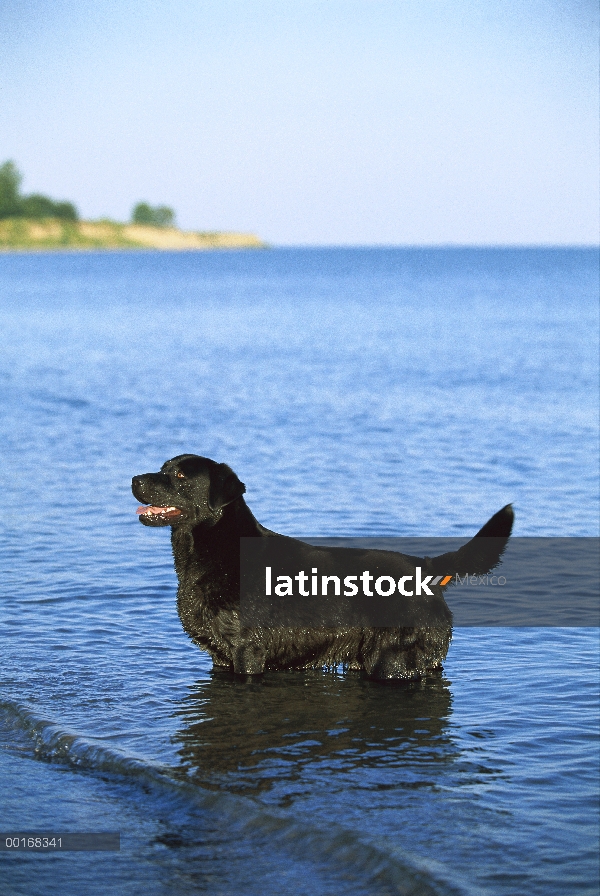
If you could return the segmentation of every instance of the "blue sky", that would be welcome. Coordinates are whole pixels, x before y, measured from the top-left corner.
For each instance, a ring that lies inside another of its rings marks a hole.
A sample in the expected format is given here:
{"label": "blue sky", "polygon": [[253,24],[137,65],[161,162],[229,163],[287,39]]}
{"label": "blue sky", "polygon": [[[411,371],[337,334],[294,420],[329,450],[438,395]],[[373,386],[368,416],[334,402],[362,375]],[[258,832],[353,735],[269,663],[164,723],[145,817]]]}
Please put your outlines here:
{"label": "blue sky", "polygon": [[598,242],[598,26],[595,0],[299,0],[77,0],[14,0],[0,10],[0,162],[12,157],[25,175],[23,190],[75,201],[83,217],[127,219],[135,201],[172,205],[182,228],[252,230],[274,244],[576,244]]}

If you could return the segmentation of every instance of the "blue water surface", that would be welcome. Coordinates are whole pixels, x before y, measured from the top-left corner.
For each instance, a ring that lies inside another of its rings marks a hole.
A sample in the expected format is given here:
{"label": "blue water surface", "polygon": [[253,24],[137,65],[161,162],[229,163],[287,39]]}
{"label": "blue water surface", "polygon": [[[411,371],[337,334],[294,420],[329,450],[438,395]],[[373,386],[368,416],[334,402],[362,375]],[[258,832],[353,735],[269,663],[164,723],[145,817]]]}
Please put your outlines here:
{"label": "blue water surface", "polygon": [[178,621],[168,531],[140,527],[130,489],[131,475],[157,470],[168,457],[192,451],[229,464],[247,485],[247,503],[263,525],[292,536],[471,536],[500,506],[514,502],[516,536],[598,535],[598,253],[585,249],[277,249],[241,252],[12,254],[0,257],[0,353],[2,474],[0,748],[2,830],[121,831],[119,854],[0,855],[2,891],[19,896],[127,894],[360,894],[581,896],[598,892],[598,629],[553,628],[457,628],[442,674],[412,686],[383,685],[341,672],[273,673],[250,683],[211,671],[210,659],[189,642]]}

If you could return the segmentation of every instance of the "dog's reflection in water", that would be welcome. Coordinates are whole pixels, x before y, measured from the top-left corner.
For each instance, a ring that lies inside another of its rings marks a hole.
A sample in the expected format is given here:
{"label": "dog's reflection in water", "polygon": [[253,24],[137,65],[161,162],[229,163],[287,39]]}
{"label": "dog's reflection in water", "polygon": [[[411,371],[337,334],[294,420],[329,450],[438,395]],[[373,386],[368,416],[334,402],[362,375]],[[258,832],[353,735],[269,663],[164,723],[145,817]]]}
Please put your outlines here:
{"label": "dog's reflection in water", "polygon": [[[451,763],[458,753],[447,730],[452,707],[450,690],[442,672],[418,683],[375,683],[352,671],[344,674],[310,671],[285,673],[268,673],[262,678],[242,682],[230,672],[212,672],[209,680],[198,682],[176,712],[182,723],[174,738],[180,744],[181,771],[206,788],[224,788],[232,792],[277,790],[282,805],[289,804],[304,775],[327,774],[327,787],[335,787],[335,778],[361,773],[361,788],[418,787],[420,771],[428,778],[431,764]],[[397,766],[412,769],[408,778],[397,775]]]}

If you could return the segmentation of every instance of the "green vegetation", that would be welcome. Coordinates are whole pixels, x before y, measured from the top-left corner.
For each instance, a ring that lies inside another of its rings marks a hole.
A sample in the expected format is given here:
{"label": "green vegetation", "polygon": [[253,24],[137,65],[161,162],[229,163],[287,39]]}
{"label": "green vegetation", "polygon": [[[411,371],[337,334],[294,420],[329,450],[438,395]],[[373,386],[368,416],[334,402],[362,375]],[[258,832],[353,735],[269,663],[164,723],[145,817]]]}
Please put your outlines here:
{"label": "green vegetation", "polygon": [[57,202],[41,194],[32,194],[28,196],[21,196],[20,191],[22,176],[13,161],[6,161],[0,168],[0,219],[19,217],[34,219],[56,218],[63,221],[74,222],[78,220],[77,210],[73,203],[64,201]]}
{"label": "green vegetation", "polygon": [[209,232],[179,231],[174,224],[174,210],[165,206],[152,207],[146,202],[139,202],[132,211],[132,223],[125,224],[107,219],[96,221],[80,221],[76,208],[72,202],[57,202],[42,194],[20,195],[22,176],[14,162],[8,161],[0,166],[0,251],[99,250],[117,250],[146,249],[166,251],[193,251],[213,249],[232,249],[263,248],[265,244],[253,234],[230,232]]}
{"label": "green vegetation", "polygon": [[0,166],[0,218],[10,217],[19,214],[20,202],[19,190],[22,178],[13,162],[9,161]]}
{"label": "green vegetation", "polygon": [[54,217],[63,220],[74,221],[78,221],[78,214],[74,205],[69,202],[55,202],[43,195],[39,194],[32,194],[23,198],[21,205],[21,215],[28,218],[34,218],[39,219],[49,217]]}
{"label": "green vegetation", "polygon": [[175,222],[175,216],[174,212],[171,208],[164,206],[153,207],[145,202],[140,202],[134,208],[132,212],[132,223],[146,225],[161,227],[173,227]]}
{"label": "green vegetation", "polygon": [[54,217],[39,219],[14,216],[0,221],[0,250],[44,250],[67,249],[75,250],[113,249],[124,249],[139,248],[139,243],[127,237],[126,225],[109,222],[89,222],[71,221]]}

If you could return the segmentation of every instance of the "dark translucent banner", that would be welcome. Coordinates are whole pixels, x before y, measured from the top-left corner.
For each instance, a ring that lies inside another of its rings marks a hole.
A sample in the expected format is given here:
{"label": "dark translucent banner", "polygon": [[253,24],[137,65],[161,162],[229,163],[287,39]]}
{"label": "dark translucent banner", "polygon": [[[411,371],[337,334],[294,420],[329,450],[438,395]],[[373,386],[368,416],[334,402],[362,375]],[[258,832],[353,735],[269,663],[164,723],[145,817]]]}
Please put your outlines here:
{"label": "dark translucent banner", "polygon": [[14,854],[36,852],[54,853],[69,851],[120,851],[120,834],[115,832],[85,833],[77,833],[46,831],[18,831],[12,832],[0,833],[0,851],[6,851]]}
{"label": "dark translucent banner", "polygon": [[362,538],[297,540],[277,538],[241,538],[241,624],[266,628],[446,626],[452,617],[453,626],[532,626],[587,627],[600,625],[600,540],[596,538],[511,538],[496,569],[466,569],[459,553],[467,540],[455,538]]}

